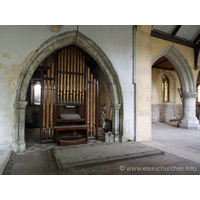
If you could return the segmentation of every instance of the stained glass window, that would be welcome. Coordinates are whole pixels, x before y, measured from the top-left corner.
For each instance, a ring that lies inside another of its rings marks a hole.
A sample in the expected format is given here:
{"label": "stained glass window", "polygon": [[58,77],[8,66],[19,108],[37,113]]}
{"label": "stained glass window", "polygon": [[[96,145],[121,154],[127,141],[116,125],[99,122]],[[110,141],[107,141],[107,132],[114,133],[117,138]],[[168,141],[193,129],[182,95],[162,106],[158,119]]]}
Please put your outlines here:
{"label": "stained glass window", "polygon": [[41,86],[40,82],[36,82],[34,85],[34,104],[36,105],[40,105],[41,97]]}
{"label": "stained glass window", "polygon": [[169,100],[169,80],[167,76],[165,74],[162,78],[162,101],[164,102],[168,102]]}

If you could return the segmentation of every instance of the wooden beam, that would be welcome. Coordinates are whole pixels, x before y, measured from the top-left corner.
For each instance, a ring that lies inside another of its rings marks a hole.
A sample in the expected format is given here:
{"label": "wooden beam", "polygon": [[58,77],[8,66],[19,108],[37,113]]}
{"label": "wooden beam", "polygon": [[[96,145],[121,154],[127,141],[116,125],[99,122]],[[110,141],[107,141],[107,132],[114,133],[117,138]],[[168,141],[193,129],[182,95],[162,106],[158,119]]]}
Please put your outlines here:
{"label": "wooden beam", "polygon": [[194,39],[193,43],[196,44],[200,43],[199,40],[200,42],[200,32],[197,37]]}
{"label": "wooden beam", "polygon": [[181,25],[177,25],[173,32],[172,31],[172,36],[175,36],[181,27]]}
{"label": "wooden beam", "polygon": [[157,31],[152,31],[151,34],[152,37],[160,38],[161,39],[176,43],[186,46],[194,48],[195,46],[195,44],[191,42],[187,41],[174,37],[170,35],[164,34]]}
{"label": "wooden beam", "polygon": [[199,33],[196,38],[195,38],[193,42],[195,45],[194,50],[194,54],[195,68],[196,70],[199,69],[198,63],[198,59],[200,48],[200,33]]}
{"label": "wooden beam", "polygon": [[195,68],[196,70],[199,69],[198,64],[198,59],[200,48],[200,42],[199,44],[195,46],[194,51],[194,56],[195,64]]}

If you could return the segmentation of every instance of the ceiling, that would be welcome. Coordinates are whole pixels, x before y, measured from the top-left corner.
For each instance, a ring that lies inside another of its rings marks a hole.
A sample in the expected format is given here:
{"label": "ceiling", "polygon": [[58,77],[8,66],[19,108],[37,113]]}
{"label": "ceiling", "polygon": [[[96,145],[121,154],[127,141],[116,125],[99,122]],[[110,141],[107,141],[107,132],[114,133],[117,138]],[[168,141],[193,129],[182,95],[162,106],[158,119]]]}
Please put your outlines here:
{"label": "ceiling", "polygon": [[152,27],[152,31],[159,32],[163,34],[165,34],[174,37],[178,39],[184,40],[195,44],[199,42],[200,38],[199,36],[198,40],[199,41],[195,41],[195,40],[199,35],[200,33],[200,25],[153,25]]}
{"label": "ceiling", "polygon": [[170,61],[165,57],[164,56],[160,58],[156,61],[152,67],[155,68],[163,69],[168,70],[174,70],[174,68]]}
{"label": "ceiling", "polygon": [[180,44],[190,47],[194,49],[194,53],[195,67],[197,70],[197,64],[199,54],[200,46],[200,25],[153,25],[152,27],[151,36],[169,41]]}

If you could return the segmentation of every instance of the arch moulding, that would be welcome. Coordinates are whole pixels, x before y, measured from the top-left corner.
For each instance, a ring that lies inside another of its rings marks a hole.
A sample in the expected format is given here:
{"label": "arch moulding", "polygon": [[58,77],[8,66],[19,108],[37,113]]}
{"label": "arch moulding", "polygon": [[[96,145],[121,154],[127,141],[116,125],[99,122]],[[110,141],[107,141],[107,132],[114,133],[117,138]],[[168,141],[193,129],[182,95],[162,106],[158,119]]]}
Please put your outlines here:
{"label": "arch moulding", "polygon": [[200,127],[199,122],[196,117],[196,99],[197,95],[196,90],[196,83],[192,69],[184,55],[181,52],[178,48],[173,45],[170,45],[159,51],[152,61],[152,66],[160,57],[164,56],[171,62],[175,69],[179,77],[181,84],[182,89],[183,105],[183,117],[181,120],[181,124],[180,122],[179,127],[189,129],[193,129],[200,130]]}
{"label": "arch moulding", "polygon": [[54,36],[47,40],[37,49],[23,69],[20,75],[18,86],[16,93],[14,108],[15,106],[15,120],[14,124],[15,132],[13,136],[13,140],[12,149],[17,152],[26,150],[25,149],[26,144],[25,139],[25,109],[27,104],[26,99],[26,94],[29,83],[33,74],[41,62],[52,53],[63,47],[73,44],[81,48],[87,52],[98,64],[102,70],[109,83],[111,87],[111,90],[113,102],[112,109],[113,107],[113,119],[112,128],[115,135],[115,141],[122,141],[122,130],[123,120],[120,114],[120,110],[123,109],[123,100],[122,95],[121,88],[118,76],[110,60],[103,51],[97,44],[87,37],[81,33],[77,31],[69,31],[62,34]]}
{"label": "arch moulding", "polygon": [[152,65],[160,58],[163,56],[164,56],[171,62],[175,69],[180,79],[181,84],[183,93],[191,93],[196,92],[195,82],[194,75],[192,71],[192,69],[184,55],[181,52],[178,48],[173,45],[170,45],[159,51],[152,61]]}

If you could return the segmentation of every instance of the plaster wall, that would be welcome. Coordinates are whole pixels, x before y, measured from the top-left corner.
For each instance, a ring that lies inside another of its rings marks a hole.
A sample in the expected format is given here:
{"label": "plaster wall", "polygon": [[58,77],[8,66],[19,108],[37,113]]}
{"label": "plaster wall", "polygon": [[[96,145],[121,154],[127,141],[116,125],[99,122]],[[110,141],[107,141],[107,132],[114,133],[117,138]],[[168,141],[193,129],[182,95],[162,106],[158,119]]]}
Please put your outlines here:
{"label": "plaster wall", "polygon": [[123,137],[125,141],[129,139],[134,139],[134,120],[133,116],[134,104],[134,93],[132,81],[132,26],[80,26],[78,30],[98,44],[98,45],[105,53],[111,61],[116,71],[120,81],[123,97],[123,107],[124,111],[123,116],[124,120],[123,127]]}
{"label": "plaster wall", "polygon": [[162,87],[161,89],[162,83],[162,76],[166,74],[169,79],[169,86],[170,84],[169,93],[169,102],[171,102],[177,104],[182,104],[180,96],[178,92],[178,88],[182,88],[181,87],[178,75],[177,75],[176,71],[171,71],[167,70],[157,69],[152,68],[152,96],[151,94],[152,100],[152,104],[161,104],[162,102]]}
{"label": "plaster wall", "polygon": [[[0,26],[0,90],[2,91],[0,101],[0,109],[1,113],[0,118],[0,144],[1,148],[9,148],[15,137],[14,120],[14,102],[18,83],[21,71],[34,53],[37,48],[46,40],[57,33],[52,32],[52,26]],[[63,32],[76,29],[76,26],[65,26],[61,28],[60,33]]]}
{"label": "plaster wall", "polygon": [[[152,68],[152,96],[151,94],[152,100],[152,122],[166,122],[172,120],[179,120],[182,118],[183,114],[183,105],[180,96],[178,92],[178,88],[182,88],[181,87],[178,75],[177,75],[176,71],[172,71]],[[163,103],[162,100],[162,76],[166,74],[169,79],[169,102],[167,103]]]}
{"label": "plaster wall", "polygon": [[[14,104],[17,87],[19,83],[19,78],[22,71],[26,64],[39,46],[48,39],[54,36],[67,31],[77,30],[77,26],[61,26],[59,33],[52,32],[52,26],[0,26],[0,88],[1,92],[0,105],[0,109],[1,113],[0,118],[0,144],[1,148],[9,148],[15,137],[15,133],[14,124],[15,120],[14,113]],[[133,117],[133,109],[134,101],[133,97],[132,74],[132,26],[79,26],[79,31],[81,32],[95,42],[103,50],[110,60],[114,67],[119,78],[123,93],[124,109],[124,124],[123,128],[124,140],[129,139],[133,139],[133,132],[134,128]]]}

